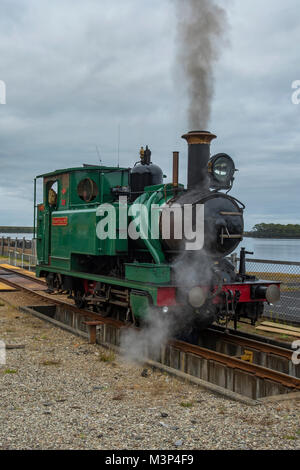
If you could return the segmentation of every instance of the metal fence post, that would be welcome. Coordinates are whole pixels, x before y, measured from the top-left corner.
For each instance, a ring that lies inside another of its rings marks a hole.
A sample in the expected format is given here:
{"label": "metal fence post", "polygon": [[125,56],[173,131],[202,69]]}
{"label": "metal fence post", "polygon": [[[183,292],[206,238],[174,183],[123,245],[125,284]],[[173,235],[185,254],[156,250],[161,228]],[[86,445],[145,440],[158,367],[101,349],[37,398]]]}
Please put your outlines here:
{"label": "metal fence post", "polygon": [[36,244],[36,238],[33,238],[31,244],[32,242],[32,253],[33,263],[31,264],[36,265],[37,261]]}
{"label": "metal fence post", "polygon": [[236,273],[237,271],[237,266],[238,268],[237,263],[238,265],[237,254],[235,253],[231,255],[231,261],[234,266]]}
{"label": "metal fence post", "polygon": [[18,239],[16,236],[15,241],[15,266],[17,266],[17,255],[18,243]]}

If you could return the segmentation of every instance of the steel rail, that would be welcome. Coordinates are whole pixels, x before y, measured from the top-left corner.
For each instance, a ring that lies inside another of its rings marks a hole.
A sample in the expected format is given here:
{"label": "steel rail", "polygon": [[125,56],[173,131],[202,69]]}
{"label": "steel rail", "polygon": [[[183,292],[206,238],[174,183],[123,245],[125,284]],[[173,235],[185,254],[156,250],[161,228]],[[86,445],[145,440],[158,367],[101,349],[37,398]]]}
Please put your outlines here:
{"label": "steel rail", "polygon": [[239,346],[256,350],[258,352],[269,354],[273,354],[281,357],[287,359],[291,359],[291,355],[295,352],[290,348],[284,348],[284,347],[271,344],[263,342],[257,339],[247,338],[237,335],[233,335],[229,333],[223,332],[219,332],[209,328],[209,332],[217,337],[223,337],[224,341]]}
{"label": "steel rail", "polygon": [[235,357],[229,356],[221,353],[184,342],[171,340],[168,344],[185,353],[188,353],[221,363],[231,368],[241,370],[252,374],[263,379],[268,379],[281,384],[289,388],[300,390],[300,379],[265,367],[241,360]]}

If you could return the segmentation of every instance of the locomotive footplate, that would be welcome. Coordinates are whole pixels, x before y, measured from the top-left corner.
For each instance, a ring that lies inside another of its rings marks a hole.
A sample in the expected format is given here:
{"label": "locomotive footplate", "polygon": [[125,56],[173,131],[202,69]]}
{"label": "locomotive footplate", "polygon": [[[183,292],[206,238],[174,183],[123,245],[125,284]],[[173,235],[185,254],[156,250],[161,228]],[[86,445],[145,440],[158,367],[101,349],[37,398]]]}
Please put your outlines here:
{"label": "locomotive footplate", "polygon": [[[257,302],[257,301],[270,303],[277,302],[280,298],[280,282],[273,283],[269,281],[258,280],[260,281],[242,283],[238,283],[226,284],[222,286],[222,292],[224,293],[233,292],[235,295],[238,291],[240,295],[239,302]],[[218,296],[212,301],[216,304],[222,302],[221,296]]]}

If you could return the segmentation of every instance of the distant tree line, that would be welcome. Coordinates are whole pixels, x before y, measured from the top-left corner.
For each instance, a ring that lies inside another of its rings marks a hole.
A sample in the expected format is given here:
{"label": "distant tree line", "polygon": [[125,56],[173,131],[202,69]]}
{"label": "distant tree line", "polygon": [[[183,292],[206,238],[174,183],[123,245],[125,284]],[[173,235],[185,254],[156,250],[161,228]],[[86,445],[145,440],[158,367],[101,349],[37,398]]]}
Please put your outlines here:
{"label": "distant tree line", "polygon": [[286,225],[278,224],[270,224],[260,223],[253,227],[252,231],[245,233],[245,236],[256,238],[300,238],[300,224],[290,224]]}
{"label": "distant tree line", "polygon": [[0,226],[0,234],[3,233],[33,233],[33,227],[24,227],[6,226]]}

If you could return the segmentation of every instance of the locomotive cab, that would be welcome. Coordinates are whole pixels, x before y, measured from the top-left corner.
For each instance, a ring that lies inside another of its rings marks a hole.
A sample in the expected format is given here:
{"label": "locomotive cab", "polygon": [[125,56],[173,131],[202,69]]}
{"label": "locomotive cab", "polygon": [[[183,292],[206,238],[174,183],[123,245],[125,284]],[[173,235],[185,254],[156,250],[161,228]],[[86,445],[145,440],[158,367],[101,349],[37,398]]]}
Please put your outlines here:
{"label": "locomotive cab", "polygon": [[129,169],[94,166],[83,166],[83,167],[60,170],[36,177],[43,179],[43,203],[37,206],[37,252],[39,265],[48,265],[51,269],[63,269],[69,271],[75,269],[89,271],[88,263],[82,263],[82,257],[97,257],[106,252],[113,254],[117,252],[127,252],[127,245],[123,242],[117,240],[111,243],[100,240],[96,237],[97,209],[100,204],[113,203],[117,197],[111,189],[128,187],[129,181]]}

